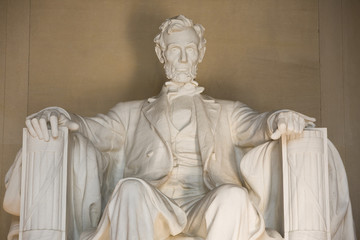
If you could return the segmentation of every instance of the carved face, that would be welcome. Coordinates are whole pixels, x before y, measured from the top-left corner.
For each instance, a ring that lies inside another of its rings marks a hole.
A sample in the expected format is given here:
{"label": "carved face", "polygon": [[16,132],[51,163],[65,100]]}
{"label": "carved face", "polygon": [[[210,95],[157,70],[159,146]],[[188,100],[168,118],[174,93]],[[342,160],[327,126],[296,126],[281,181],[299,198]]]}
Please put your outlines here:
{"label": "carved face", "polygon": [[177,32],[173,32],[170,34],[164,34],[164,40],[166,48],[163,54],[165,62],[164,66],[167,77],[168,78],[176,82],[183,82],[181,83],[189,82],[195,79],[197,70],[197,65],[200,59],[198,46],[199,44],[199,38],[194,29],[192,28],[187,28]]}

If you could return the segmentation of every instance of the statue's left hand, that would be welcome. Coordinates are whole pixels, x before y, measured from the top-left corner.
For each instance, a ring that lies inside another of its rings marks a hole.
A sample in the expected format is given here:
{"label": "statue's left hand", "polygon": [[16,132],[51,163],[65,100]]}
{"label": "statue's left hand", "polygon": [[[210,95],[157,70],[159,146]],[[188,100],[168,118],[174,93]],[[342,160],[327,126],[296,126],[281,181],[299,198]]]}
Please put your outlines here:
{"label": "statue's left hand", "polygon": [[275,121],[276,121],[277,127],[276,131],[271,135],[271,138],[275,140],[280,138],[283,134],[289,135],[294,134],[298,134],[302,133],[304,128],[307,127],[313,127],[315,126],[314,121],[315,123],[316,119],[293,111],[287,111],[285,112],[280,112],[277,117]]}

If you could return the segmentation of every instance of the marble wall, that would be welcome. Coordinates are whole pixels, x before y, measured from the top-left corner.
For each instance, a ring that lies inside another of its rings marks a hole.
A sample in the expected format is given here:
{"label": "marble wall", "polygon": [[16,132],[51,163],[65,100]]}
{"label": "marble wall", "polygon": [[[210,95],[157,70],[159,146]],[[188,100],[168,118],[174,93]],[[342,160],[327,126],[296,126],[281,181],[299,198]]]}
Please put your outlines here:
{"label": "marble wall", "polygon": [[[4,178],[21,144],[21,131],[26,116],[47,106],[60,106],[72,112],[87,116],[91,116],[100,112],[104,113],[117,102],[145,98],[156,95],[165,79],[162,67],[155,57],[153,40],[162,21],[168,17],[183,14],[206,27],[207,51],[204,61],[199,67],[198,80],[206,89],[207,94],[217,98],[239,100],[261,111],[288,108],[316,117],[318,126],[329,126],[329,135],[341,152],[348,173],[355,218],[360,224],[360,195],[356,186],[360,181],[360,164],[357,160],[360,156],[360,129],[356,124],[360,121],[359,92],[360,63],[359,56],[360,20],[356,13],[360,10],[359,2],[352,0],[278,0],[264,1],[242,0],[223,0],[176,1],[106,0],[52,0],[0,0],[0,172],[0,180]],[[4,240],[9,226],[10,216],[0,209],[0,238]],[[1,183],[0,196],[2,200],[5,189]]]}

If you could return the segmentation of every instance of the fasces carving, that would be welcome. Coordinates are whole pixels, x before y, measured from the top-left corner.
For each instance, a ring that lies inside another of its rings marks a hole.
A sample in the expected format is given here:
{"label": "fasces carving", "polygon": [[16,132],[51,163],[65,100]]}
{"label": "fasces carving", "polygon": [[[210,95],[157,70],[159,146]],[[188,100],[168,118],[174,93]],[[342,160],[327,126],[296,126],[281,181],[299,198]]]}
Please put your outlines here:
{"label": "fasces carving", "polygon": [[304,131],[301,135],[297,135],[284,136],[282,148],[283,148],[284,196],[284,205],[285,239],[308,239],[331,240],[330,225],[329,190],[328,171],[327,136],[326,129],[312,129]]}
{"label": "fasces carving", "polygon": [[[29,116],[26,120],[27,129],[32,136],[46,142],[52,137],[59,138],[58,126],[70,129],[69,142],[69,181],[67,187],[67,206],[68,212],[67,239],[159,240],[168,239],[249,240],[282,239],[283,232],[281,172],[281,156],[278,140],[282,135],[301,134],[304,128],[314,126],[315,119],[290,110],[282,110],[274,112],[259,113],[241,102],[214,99],[203,94],[204,89],[195,80],[198,66],[205,54],[204,27],[181,15],[166,20],[160,27],[161,32],[155,37],[155,51],[159,61],[163,63],[168,80],[164,85],[159,95],[145,100],[118,103],[106,114],[99,114],[94,117],[84,117],[70,113],[60,107],[51,107]],[[329,143],[329,184],[332,194],[330,198],[331,220],[331,233],[332,239],[355,239],[345,172],[341,160],[333,146]],[[5,210],[19,216],[19,184],[21,164],[18,157],[6,178],[7,188],[4,203]],[[39,239],[39,234],[28,234],[28,239]]]}
{"label": "fasces carving", "polygon": [[21,197],[20,230],[19,239],[30,239],[34,236],[38,236],[47,239],[53,239],[66,240],[66,204],[67,168],[68,128],[61,127],[58,137],[47,142],[40,140],[29,135],[27,129],[24,129],[23,134],[22,171]]}

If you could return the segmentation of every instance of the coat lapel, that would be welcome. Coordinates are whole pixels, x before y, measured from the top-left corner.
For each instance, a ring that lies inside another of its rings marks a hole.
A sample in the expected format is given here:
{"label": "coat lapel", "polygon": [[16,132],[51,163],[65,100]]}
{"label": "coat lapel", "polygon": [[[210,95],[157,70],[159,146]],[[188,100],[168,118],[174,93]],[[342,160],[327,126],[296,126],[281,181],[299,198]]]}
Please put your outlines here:
{"label": "coat lapel", "polygon": [[144,106],[142,110],[145,116],[153,127],[155,128],[157,132],[164,142],[168,145],[170,141],[170,131],[168,119],[168,103],[166,94],[162,94],[157,98],[151,100],[153,101],[148,104],[149,105]]}
{"label": "coat lapel", "polygon": [[217,124],[219,119],[219,114],[221,109],[220,104],[216,103],[213,99],[205,99],[201,95],[197,96],[194,96],[194,100],[196,113],[197,123],[197,129],[200,148],[203,164],[206,169],[207,161],[214,149],[214,137],[216,129]]}

